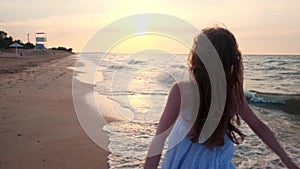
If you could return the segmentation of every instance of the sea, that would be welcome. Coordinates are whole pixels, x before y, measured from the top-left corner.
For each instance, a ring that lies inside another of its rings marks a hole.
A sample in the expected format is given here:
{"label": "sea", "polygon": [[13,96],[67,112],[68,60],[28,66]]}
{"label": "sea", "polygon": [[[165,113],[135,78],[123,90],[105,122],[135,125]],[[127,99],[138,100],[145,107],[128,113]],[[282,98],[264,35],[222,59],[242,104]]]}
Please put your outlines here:
{"label": "sea", "polygon": [[[118,106],[114,107],[125,120],[110,122],[102,128],[108,133],[109,139],[109,149],[110,153],[108,162],[111,169],[135,169],[142,168],[148,149],[165,106],[169,90],[174,82],[189,79],[187,62],[188,54],[173,54],[156,51],[148,51],[131,54],[119,53],[106,54],[102,53],[90,53],[82,54],[89,58],[93,58],[98,66],[96,74],[100,75],[102,78],[95,81],[95,92],[100,95],[104,95]],[[300,72],[300,55],[243,55],[244,73],[244,91],[249,104],[256,115],[271,129],[282,146],[295,163],[300,167]],[[233,161],[237,168],[246,169],[280,169],[285,167],[277,155],[268,148],[253,132],[243,121],[241,127],[241,131],[247,135],[243,143],[235,146],[235,151]]]}

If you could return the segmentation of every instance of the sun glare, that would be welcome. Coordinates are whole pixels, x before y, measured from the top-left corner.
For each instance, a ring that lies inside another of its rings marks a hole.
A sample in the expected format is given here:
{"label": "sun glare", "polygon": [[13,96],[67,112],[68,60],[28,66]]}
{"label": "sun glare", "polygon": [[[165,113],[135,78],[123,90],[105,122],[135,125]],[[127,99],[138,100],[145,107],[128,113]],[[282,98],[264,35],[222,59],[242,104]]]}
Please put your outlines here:
{"label": "sun glare", "polygon": [[[183,43],[171,38],[162,35],[148,34],[146,33],[142,35],[144,36],[139,36],[139,35],[131,37],[120,42],[120,43],[113,47],[110,53],[134,53],[150,49],[154,49],[164,51],[170,53],[177,54],[184,53],[184,54],[188,53],[190,49],[186,46]],[[145,27],[140,26],[139,29],[144,29]]]}
{"label": "sun glare", "polygon": [[135,33],[139,35],[144,35],[147,31],[148,24],[149,26],[148,20],[146,16],[140,16],[134,21],[134,25]]}

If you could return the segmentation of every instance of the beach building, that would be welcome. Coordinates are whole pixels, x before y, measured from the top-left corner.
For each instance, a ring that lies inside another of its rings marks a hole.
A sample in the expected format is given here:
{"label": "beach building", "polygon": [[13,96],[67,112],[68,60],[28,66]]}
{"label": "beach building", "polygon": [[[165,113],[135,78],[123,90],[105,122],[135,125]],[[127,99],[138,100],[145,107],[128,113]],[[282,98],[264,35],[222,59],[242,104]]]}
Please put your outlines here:
{"label": "beach building", "polygon": [[44,32],[38,32],[35,34],[36,44],[36,49],[46,49],[47,37],[46,33]]}

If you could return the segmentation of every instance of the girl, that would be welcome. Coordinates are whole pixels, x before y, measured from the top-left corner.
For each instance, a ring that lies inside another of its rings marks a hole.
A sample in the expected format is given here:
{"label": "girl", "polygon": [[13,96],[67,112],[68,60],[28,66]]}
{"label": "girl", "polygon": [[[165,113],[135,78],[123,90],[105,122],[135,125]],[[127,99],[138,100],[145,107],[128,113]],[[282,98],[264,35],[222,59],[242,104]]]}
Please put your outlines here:
{"label": "girl", "polygon": [[[192,169],[196,168],[205,169],[235,169],[234,165],[231,161],[234,150],[234,143],[239,145],[245,136],[239,129],[240,121],[240,116],[249,126],[262,140],[266,144],[276,153],[287,167],[291,169],[296,169],[298,168],[287,155],[276,139],[271,131],[251,110],[245,98],[243,91],[243,68],[241,55],[235,38],[231,32],[223,28],[215,27],[217,28],[207,28],[195,39],[194,48],[190,53],[189,58],[189,69],[193,76],[193,80],[197,85],[196,90],[199,98],[191,97],[195,92],[192,82],[178,82],[173,85],[171,89],[168,97],[166,106],[158,125],[156,135],[151,144],[145,164],[145,169],[153,169],[157,168],[160,160],[161,154],[165,140],[169,135],[168,149],[162,164],[162,169]],[[217,52],[222,64],[226,80],[226,85],[225,89],[227,94],[223,112],[215,128],[204,141],[200,141],[199,139],[206,123],[212,123],[213,121],[207,120],[210,107],[212,104],[211,100],[212,96],[211,88],[212,88],[209,75],[202,61],[198,56],[194,49],[199,48],[206,48],[197,41],[203,33],[207,37]],[[193,110],[196,110],[196,115],[192,115]],[[196,109],[192,108],[196,105]]]}

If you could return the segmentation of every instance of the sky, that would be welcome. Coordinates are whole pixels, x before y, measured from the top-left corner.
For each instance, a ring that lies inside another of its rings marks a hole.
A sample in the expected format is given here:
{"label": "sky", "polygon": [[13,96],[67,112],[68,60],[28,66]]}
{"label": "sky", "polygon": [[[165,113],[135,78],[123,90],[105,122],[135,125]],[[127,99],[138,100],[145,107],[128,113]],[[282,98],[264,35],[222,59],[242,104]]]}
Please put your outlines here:
{"label": "sky", "polygon": [[[226,26],[235,36],[243,54],[300,54],[300,0],[242,0],[238,1],[230,0],[196,0],[184,1],[174,0],[154,1],[146,0],[142,1],[138,0],[84,0],[28,0],[24,1],[18,0],[8,0],[1,2],[0,19],[0,30],[3,30],[15,39],[19,39],[26,43],[28,32],[30,36],[30,42],[35,43],[35,32],[46,32],[48,41],[46,45],[50,47],[64,46],[73,48],[75,52],[80,52],[97,31],[121,18],[136,14],[149,13],[158,13],[165,14],[177,17],[190,23],[200,30],[204,28],[217,25]],[[123,41],[112,49],[115,52],[127,52],[136,51],[147,48],[160,48],[173,51],[175,53],[187,53],[187,49],[180,44],[171,39],[154,36],[144,36],[143,38],[136,36]],[[137,24],[147,24],[139,21]]]}

